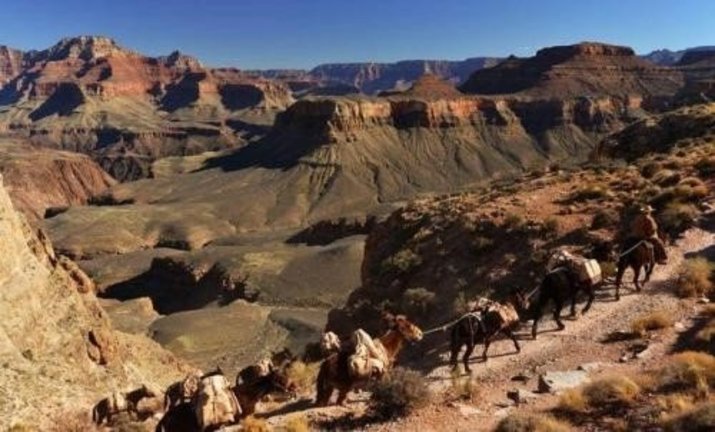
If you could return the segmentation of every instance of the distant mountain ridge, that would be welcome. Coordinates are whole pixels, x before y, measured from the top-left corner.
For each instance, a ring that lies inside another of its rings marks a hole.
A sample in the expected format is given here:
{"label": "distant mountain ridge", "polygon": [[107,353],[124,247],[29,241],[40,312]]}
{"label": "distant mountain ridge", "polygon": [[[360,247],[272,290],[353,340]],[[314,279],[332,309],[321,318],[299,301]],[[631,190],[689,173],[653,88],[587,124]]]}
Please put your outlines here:
{"label": "distant mountain ridge", "polygon": [[664,66],[672,66],[679,62],[684,55],[689,52],[708,51],[715,50],[715,45],[706,45],[694,47],[674,51],[667,49],[662,49],[653,51],[647,54],[641,55],[641,57],[656,64]]}

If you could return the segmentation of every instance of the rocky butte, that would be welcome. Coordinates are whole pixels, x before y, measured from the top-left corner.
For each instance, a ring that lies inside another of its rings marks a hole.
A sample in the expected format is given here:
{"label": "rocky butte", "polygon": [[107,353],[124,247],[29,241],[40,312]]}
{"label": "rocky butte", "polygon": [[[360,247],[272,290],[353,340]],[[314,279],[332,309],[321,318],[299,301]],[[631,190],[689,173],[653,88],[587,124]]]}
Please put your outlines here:
{"label": "rocky butte", "polygon": [[0,90],[0,131],[29,138],[36,143],[90,154],[107,171],[120,181],[151,176],[150,165],[153,160],[166,156],[192,154],[241,146],[271,123],[274,113],[293,102],[289,89],[278,82],[248,77],[234,69],[216,70],[204,67],[195,59],[177,52],[164,57],[153,58],[125,49],[108,37],[82,36],[62,40],[48,49],[21,54],[7,49],[0,50],[0,76],[4,84]]}

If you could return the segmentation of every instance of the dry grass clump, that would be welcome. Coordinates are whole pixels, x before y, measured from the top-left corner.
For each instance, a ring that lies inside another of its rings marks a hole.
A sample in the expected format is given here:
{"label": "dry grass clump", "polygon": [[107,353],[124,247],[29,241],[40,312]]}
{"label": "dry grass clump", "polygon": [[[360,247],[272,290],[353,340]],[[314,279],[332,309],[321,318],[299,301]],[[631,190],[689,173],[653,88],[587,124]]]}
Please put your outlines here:
{"label": "dry grass clump", "polygon": [[561,396],[559,404],[559,409],[566,412],[577,413],[582,413],[594,411],[606,411],[614,407],[630,405],[641,392],[641,387],[631,379],[625,376],[615,376],[605,377],[581,387],[567,391]]}
{"label": "dry grass clump", "polygon": [[707,158],[702,159],[695,164],[695,167],[698,171],[701,176],[710,176],[715,174],[715,155]]}
{"label": "dry grass clump", "polygon": [[675,185],[680,181],[681,177],[679,173],[668,169],[662,169],[653,175],[651,179],[653,182],[662,187],[666,187]]}
{"label": "dry grass clump", "polygon": [[715,386],[715,357],[701,352],[687,351],[673,356],[665,367],[658,372],[656,378],[658,386],[662,391],[695,391],[701,394],[707,394],[712,387]]}
{"label": "dry grass clump", "polygon": [[500,421],[495,431],[498,432],[567,432],[573,430],[569,424],[545,414],[527,413],[519,413],[507,417]]}
{"label": "dry grass clump", "polygon": [[579,202],[591,200],[598,200],[607,198],[611,196],[612,194],[606,185],[595,184],[593,185],[589,185],[574,192],[570,195],[570,200],[574,202]]}
{"label": "dry grass clump", "polygon": [[702,257],[686,259],[681,266],[679,272],[676,286],[677,294],[682,297],[706,296],[712,294],[713,288],[713,283],[711,279],[712,275],[713,265],[706,259]]}
{"label": "dry grass clump", "polygon": [[594,215],[591,224],[591,229],[596,230],[598,229],[615,227],[618,222],[618,218],[616,214],[612,211],[604,210],[598,210]]}
{"label": "dry grass clump", "polygon": [[664,329],[673,326],[673,321],[666,311],[656,311],[648,314],[642,315],[635,319],[631,323],[631,331],[636,335],[642,337],[649,331]]}
{"label": "dry grass clump", "polygon": [[696,220],[699,214],[700,213],[696,207],[690,204],[684,204],[677,202],[673,202],[668,204],[664,211],[659,214],[658,220],[662,229],[669,233],[680,233],[694,226]]}
{"label": "dry grass clump", "polygon": [[263,419],[259,419],[252,416],[249,416],[242,420],[241,421],[241,430],[245,432],[270,432],[270,428],[267,422]]}
{"label": "dry grass clump", "polygon": [[370,409],[378,416],[386,419],[405,416],[420,408],[428,404],[432,396],[428,386],[423,376],[419,372],[398,367],[385,379],[374,383],[371,387],[372,394],[370,401]]}
{"label": "dry grass clump", "polygon": [[681,432],[710,431],[715,430],[715,402],[712,402],[703,404],[674,417],[666,420],[663,425],[666,431],[671,432]]}
{"label": "dry grass clump", "polygon": [[287,367],[285,372],[289,379],[297,388],[299,392],[304,393],[309,391],[313,391],[320,366],[320,362],[309,363],[305,363],[301,361],[294,361]]}
{"label": "dry grass clump", "polygon": [[304,414],[300,414],[292,417],[282,426],[282,430],[289,432],[311,432],[310,424],[308,420]]}
{"label": "dry grass clump", "polygon": [[641,167],[640,172],[642,176],[649,179],[653,177],[657,173],[663,169],[662,164],[656,161],[652,161],[645,164]]}
{"label": "dry grass clump", "polygon": [[[90,432],[102,430],[93,422],[87,412],[73,412],[69,413],[65,412],[52,418],[52,425],[49,429],[49,432]],[[119,430],[123,427],[125,431],[130,430],[126,426],[126,418],[120,418],[113,426],[112,430]],[[9,430],[14,432],[35,431],[38,429],[19,425],[14,425]]]}
{"label": "dry grass clump", "polygon": [[480,399],[482,395],[480,385],[470,376],[462,376],[458,370],[454,370],[450,376],[451,381],[449,395],[454,399],[466,401],[475,401]]}

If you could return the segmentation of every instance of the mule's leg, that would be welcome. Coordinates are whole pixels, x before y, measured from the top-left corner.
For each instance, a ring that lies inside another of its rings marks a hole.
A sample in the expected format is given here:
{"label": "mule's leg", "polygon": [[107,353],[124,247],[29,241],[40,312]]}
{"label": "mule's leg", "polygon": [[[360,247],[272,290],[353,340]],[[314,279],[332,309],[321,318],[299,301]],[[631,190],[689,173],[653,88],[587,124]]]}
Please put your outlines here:
{"label": "mule's leg", "polygon": [[337,404],[341,406],[343,406],[344,405],[348,394],[350,390],[351,389],[347,388],[342,387],[338,389],[338,393]]}
{"label": "mule's leg", "polygon": [[622,279],[627,268],[626,264],[620,263],[618,265],[616,279],[616,290],[615,297],[616,301],[620,300],[620,289],[622,281]]}
{"label": "mule's leg", "polygon": [[543,312],[542,305],[539,304],[536,311],[535,312],[532,327],[532,339],[537,339],[538,323],[542,316]]}
{"label": "mule's leg", "polygon": [[640,265],[636,265],[633,269],[634,273],[634,277],[633,282],[636,288],[636,292],[640,292],[641,291],[641,287],[639,279],[640,277],[640,273],[641,267]]}
{"label": "mule's leg", "polygon": [[491,342],[491,340],[494,335],[489,335],[491,336],[485,336],[484,339],[484,349],[482,354],[482,358],[485,363],[488,359],[488,350],[490,346]]}
{"label": "mule's leg", "polygon": [[561,313],[563,306],[563,300],[561,299],[557,299],[555,303],[555,306],[553,316],[558,326],[559,330],[564,330],[565,326],[561,320]]}
{"label": "mule's leg", "polygon": [[458,356],[461,349],[462,344],[456,344],[453,342],[451,346],[451,350],[450,363],[452,366],[454,371],[458,366]]}
{"label": "mule's leg", "polygon": [[475,345],[474,341],[469,341],[471,342],[467,343],[467,347],[463,357],[463,361],[464,367],[466,373],[471,373],[471,369],[469,366],[469,361],[475,347]]}
{"label": "mule's leg", "polygon": [[517,339],[512,329],[508,328],[503,332],[513,341],[515,348],[518,354],[521,350],[521,349]]}
{"label": "mule's leg", "polygon": [[589,284],[587,290],[588,298],[587,302],[582,311],[582,314],[585,314],[590,308],[595,298],[595,290],[593,286]]}
{"label": "mule's leg", "polygon": [[644,283],[645,283],[649,282],[653,271],[655,266],[655,262],[651,262],[647,264],[645,278]]}

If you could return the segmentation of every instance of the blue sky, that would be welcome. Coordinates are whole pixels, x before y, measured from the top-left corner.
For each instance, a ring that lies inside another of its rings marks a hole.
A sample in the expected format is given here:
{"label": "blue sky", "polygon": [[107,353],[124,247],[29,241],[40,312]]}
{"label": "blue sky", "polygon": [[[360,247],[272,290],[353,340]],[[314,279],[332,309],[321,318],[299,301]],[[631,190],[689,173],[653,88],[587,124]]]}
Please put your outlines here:
{"label": "blue sky", "polygon": [[473,56],[530,55],[539,47],[593,40],[629,45],[641,53],[664,47],[675,49],[698,45],[715,45],[715,1],[709,0],[519,0],[350,0],[2,0],[0,19],[0,43],[22,49],[40,49],[48,47],[65,35],[100,34],[114,37],[123,45],[151,55],[165,54],[175,49],[197,56],[207,65],[247,68],[311,67],[323,62],[378,61],[421,58],[461,59]]}

